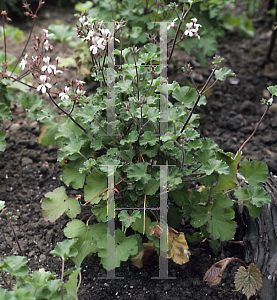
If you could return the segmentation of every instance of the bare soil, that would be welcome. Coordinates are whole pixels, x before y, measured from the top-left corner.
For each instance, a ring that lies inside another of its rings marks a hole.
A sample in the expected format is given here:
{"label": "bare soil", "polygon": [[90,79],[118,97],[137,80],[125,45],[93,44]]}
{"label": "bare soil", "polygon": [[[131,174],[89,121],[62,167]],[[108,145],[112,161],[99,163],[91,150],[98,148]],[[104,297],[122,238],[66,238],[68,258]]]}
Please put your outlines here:
{"label": "bare soil", "polygon": [[[69,220],[65,215],[52,224],[44,220],[41,213],[41,201],[46,193],[64,184],[59,179],[62,170],[56,160],[58,150],[56,146],[42,146],[37,142],[40,131],[38,123],[29,119],[19,106],[12,103],[13,120],[4,123],[7,139],[6,151],[0,154],[0,199],[5,201],[8,209],[19,218],[13,224],[31,271],[43,268],[60,275],[61,265],[59,259],[49,254],[56,244],[64,239],[63,229]],[[219,41],[218,54],[225,58],[224,64],[233,70],[237,75],[236,79],[231,79],[216,85],[208,99],[207,106],[197,109],[201,116],[200,132],[204,136],[212,138],[223,150],[235,153],[254,128],[265,108],[260,105],[261,98],[270,98],[265,87],[276,84],[276,50],[272,56],[272,61],[264,66],[263,65],[270,37],[271,23],[270,17],[261,11],[259,15],[253,19],[256,30],[255,38],[246,38],[237,32],[228,34]],[[185,299],[190,300],[201,299],[247,299],[234,289],[233,277],[237,268],[235,264],[229,266],[224,274],[221,285],[212,289],[202,281],[206,270],[223,257],[213,253],[206,241],[189,244],[191,254],[190,261],[182,267],[169,261],[169,275],[172,279],[164,280],[151,278],[159,276],[159,263],[157,257],[150,260],[142,269],[138,269],[129,262],[124,262],[115,275],[124,279],[105,279],[106,273],[96,255],[92,255],[85,260],[82,271],[82,281],[79,293],[79,300],[100,299]],[[257,159],[267,164],[271,172],[277,175],[277,110],[275,105],[268,114],[256,134],[243,150],[243,159]],[[51,7],[40,13],[34,32],[40,33],[58,19],[62,23],[74,27],[77,20],[73,10],[64,10]],[[0,222],[0,257],[20,254],[8,223],[4,218]],[[184,58],[191,62],[198,77],[198,83],[202,84],[209,74],[191,58],[178,51],[174,58],[180,67],[185,63]],[[243,247],[229,243],[224,248],[223,255],[243,257]],[[63,57],[72,55],[72,51],[64,44],[56,44],[53,55]],[[193,229],[185,221],[176,229],[191,234]],[[23,49],[17,45],[8,48],[10,53],[18,56]],[[172,74],[170,78],[183,83],[184,79],[179,72]],[[30,29],[30,22],[19,24],[25,30]],[[76,78],[76,69],[69,69],[70,75]],[[84,209],[81,218],[85,219],[90,213]],[[0,44],[0,51],[4,46]],[[4,286],[0,280],[0,287]]]}

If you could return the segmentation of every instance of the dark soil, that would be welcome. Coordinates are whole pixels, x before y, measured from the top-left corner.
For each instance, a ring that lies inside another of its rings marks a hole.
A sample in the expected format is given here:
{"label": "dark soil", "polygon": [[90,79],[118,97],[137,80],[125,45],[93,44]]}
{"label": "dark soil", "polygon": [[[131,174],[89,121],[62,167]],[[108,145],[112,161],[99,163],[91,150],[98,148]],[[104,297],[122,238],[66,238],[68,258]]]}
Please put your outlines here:
{"label": "dark soil", "polygon": [[[15,230],[31,271],[44,268],[60,275],[61,263],[59,259],[49,254],[58,242],[64,240],[63,229],[69,220],[64,215],[52,224],[44,220],[41,213],[41,201],[46,193],[64,184],[59,179],[61,169],[56,161],[57,147],[39,145],[38,138],[40,132],[38,123],[29,119],[17,104],[12,104],[13,120],[4,123],[7,139],[6,151],[0,154],[0,199],[5,201],[10,212],[19,217],[14,223]],[[219,41],[218,54],[225,58],[224,64],[232,69],[237,74],[236,81],[232,78],[223,83],[219,82],[212,91],[207,105],[198,110],[201,116],[201,134],[216,141],[223,150],[235,153],[253,130],[265,108],[260,105],[261,98],[270,98],[265,87],[276,84],[276,52],[272,55],[273,61],[263,67],[262,64],[269,44],[271,21],[266,14],[260,12],[259,18],[254,19],[254,24],[257,29],[255,38],[245,38],[239,33],[229,33]],[[233,276],[238,266],[234,264],[230,265],[225,272],[220,286],[211,288],[203,282],[203,277],[207,269],[222,257],[214,254],[206,241],[189,244],[189,249],[192,254],[188,263],[181,267],[169,261],[169,279],[151,279],[159,276],[159,263],[157,257],[150,260],[142,269],[138,269],[129,262],[124,262],[116,271],[116,276],[123,279],[102,279],[107,275],[96,255],[92,255],[85,260],[82,271],[82,281],[79,293],[79,300],[100,299],[205,299],[247,299],[239,293],[234,291]],[[276,105],[268,114],[256,134],[243,150],[243,159],[255,159],[266,163],[270,171],[277,175],[277,129]],[[37,22],[36,33],[41,32],[57,19],[74,27],[76,20],[71,10],[60,10],[51,8],[42,12]],[[19,254],[11,229],[4,218],[0,222],[0,257]],[[199,84],[203,84],[208,75],[207,71],[199,66],[190,57],[186,57],[186,61],[191,61],[199,80]],[[240,256],[243,252],[242,247],[230,243],[225,246],[223,254],[227,256],[235,255]],[[64,44],[56,44],[54,50],[54,55],[63,57],[73,55]],[[178,53],[174,58],[180,67],[184,64],[184,53]],[[177,229],[186,233],[191,233],[192,228],[184,222]],[[9,49],[9,53],[17,55],[23,50],[17,46]],[[181,82],[185,79],[178,72],[174,79]],[[82,216],[84,220],[90,213],[84,209]],[[76,70],[70,69],[72,79],[76,74]],[[23,27],[27,29],[30,24],[26,23]]]}

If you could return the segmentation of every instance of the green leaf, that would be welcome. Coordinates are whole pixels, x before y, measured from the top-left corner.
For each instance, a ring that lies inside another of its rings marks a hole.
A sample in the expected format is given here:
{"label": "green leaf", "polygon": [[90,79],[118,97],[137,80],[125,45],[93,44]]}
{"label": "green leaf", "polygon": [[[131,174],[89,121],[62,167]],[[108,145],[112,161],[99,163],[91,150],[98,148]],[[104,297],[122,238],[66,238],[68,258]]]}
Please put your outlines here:
{"label": "green leaf", "polygon": [[271,201],[271,199],[269,195],[264,189],[263,187],[255,186],[250,186],[248,187],[249,188],[245,187],[239,189],[234,193],[235,197],[243,201],[249,201],[254,205],[257,207],[262,207],[264,204],[272,202]]}
{"label": "green leaf", "polygon": [[201,166],[200,170],[208,175],[210,175],[214,172],[218,173],[219,174],[230,174],[229,167],[226,162],[214,159],[209,159],[206,163]]}
{"label": "green leaf", "polygon": [[132,84],[132,80],[128,80],[130,79],[123,81],[121,81],[117,82],[115,86],[115,88],[119,90],[122,94],[123,93],[130,95],[132,93],[133,89]]}
{"label": "green leaf", "polygon": [[58,218],[65,212],[66,212],[68,216],[74,218],[79,212],[80,214],[80,206],[78,202],[75,198],[68,198],[64,187],[61,187],[57,188],[52,192],[47,193],[44,198],[42,202],[42,213],[45,219],[50,221],[53,222]]}
{"label": "green leaf", "polygon": [[83,12],[88,11],[91,7],[92,9],[93,3],[91,1],[87,1],[84,3],[80,3],[80,2],[75,5],[74,7],[76,11]]}
{"label": "green leaf", "polygon": [[29,273],[29,269],[27,265],[26,267],[27,261],[26,257],[11,255],[13,256],[5,257],[2,265],[1,268],[4,272],[6,272],[13,275],[11,276],[25,276]]}
{"label": "green leaf", "polygon": [[94,205],[91,209],[92,213],[95,215],[98,222],[106,222],[107,220],[107,201],[103,200],[105,201],[101,201],[96,205]]}
{"label": "green leaf", "polygon": [[12,119],[12,115],[10,109],[11,108],[4,103],[0,103],[0,117],[3,119]]}
{"label": "green leaf", "polygon": [[6,146],[5,134],[4,132],[0,130],[0,151],[4,151]]}
{"label": "green leaf", "polygon": [[[85,200],[86,202],[90,200],[90,204],[97,204],[101,200],[103,196],[100,194],[107,190],[107,175],[103,173],[98,173],[94,172],[88,176],[86,180],[86,184],[84,188],[84,194]],[[90,199],[94,198],[93,199],[93,200]]]}
{"label": "green leaf", "polygon": [[126,228],[130,227],[136,220],[137,218],[141,218],[141,216],[140,212],[136,210],[131,213],[133,214],[130,214],[126,211],[128,210],[122,210],[118,215],[119,218],[122,223],[122,225]]}
{"label": "green leaf", "polygon": [[224,67],[220,69],[215,71],[215,77],[216,79],[221,81],[225,81],[227,76],[236,76],[236,75],[233,71],[226,67]]}
{"label": "green leaf", "polygon": [[73,246],[76,241],[75,239],[68,240],[68,239],[62,242],[58,242],[55,248],[49,253],[51,254],[61,258],[63,260],[64,260],[69,257],[75,257],[78,253],[77,249],[73,247]]}
{"label": "green leaf", "polygon": [[268,91],[273,95],[271,96],[277,96],[277,85],[273,86],[271,86],[267,87]]}
{"label": "green leaf", "polygon": [[230,174],[220,174],[218,180],[217,185],[216,183],[215,189],[216,191],[221,190],[233,189],[234,188],[237,186],[237,173],[238,165],[241,159],[241,151],[239,151],[235,157],[234,159],[225,155],[226,154],[217,154],[223,158],[229,166]]}
{"label": "green leaf", "polygon": [[152,133],[154,132],[147,131],[143,134],[142,134],[139,141],[140,145],[144,146],[148,144],[148,145],[152,146],[156,145],[159,139],[158,138],[155,134]]}
{"label": "green leaf", "polygon": [[68,280],[64,285],[65,289],[66,288],[68,295],[68,297],[72,297],[72,299],[77,299],[78,284],[78,280],[79,274],[81,270],[81,268],[78,268],[71,273]]}
{"label": "green leaf", "polygon": [[131,180],[137,181],[141,180],[145,185],[151,178],[152,177],[148,174],[146,172],[148,164],[147,162],[143,162],[130,166],[127,170],[128,178]]}
{"label": "green leaf", "polygon": [[82,140],[76,140],[74,141],[70,141],[65,147],[61,147],[58,156],[57,160],[60,162],[66,158],[70,157],[69,156],[74,154],[77,153],[81,156],[80,150],[84,143],[84,141]]}
{"label": "green leaf", "polygon": [[45,271],[45,269],[40,269],[39,271],[35,271],[30,274],[30,278],[29,276],[26,280],[26,282],[31,284],[35,287],[37,288],[40,287],[45,286],[46,282],[58,276],[54,273],[49,272],[51,271]]}
{"label": "green leaf", "polygon": [[242,291],[242,293],[246,295],[246,296],[248,300],[251,296],[256,294],[256,292],[260,290],[262,286],[262,276],[260,271],[257,267],[257,266],[252,263],[251,263],[247,270],[246,268],[242,266],[240,267],[235,275],[235,283],[236,291]]}
{"label": "green leaf", "polygon": [[267,165],[261,162],[255,161],[250,161],[252,162],[246,161],[242,161],[240,164],[239,173],[240,173],[244,176],[246,181],[251,185],[258,186],[262,186],[262,184],[266,182],[268,174],[268,169]]}
{"label": "green leaf", "polygon": [[231,240],[234,236],[237,224],[233,220],[235,216],[235,213],[233,209],[233,204],[232,200],[228,198],[221,194],[216,194],[214,198],[213,204],[210,213],[210,219],[207,225],[207,230],[211,233],[212,238],[217,239],[219,238],[222,242],[223,241]]}
{"label": "green leaf", "polygon": [[[58,25],[52,24],[48,26],[49,33],[54,33],[54,37],[55,41],[63,42],[64,41],[68,41],[72,40],[72,36],[73,37],[76,35],[75,30],[73,30],[70,26],[66,25]],[[53,37],[48,37],[51,38]]]}
{"label": "green leaf", "polygon": [[82,122],[86,124],[87,123],[92,122],[94,118],[94,116],[100,108],[98,107],[100,106],[92,105],[87,105],[84,107],[80,108],[80,109],[77,114],[77,116],[81,118]]}
{"label": "green leaf", "polygon": [[[132,236],[125,237],[124,233],[119,229],[118,228],[115,232],[115,267],[119,267],[121,261],[127,261],[130,256],[135,256],[138,252],[138,239],[139,238],[134,235],[130,235]],[[107,269],[107,245],[106,248],[101,248],[98,250],[98,254],[101,259],[101,264],[102,262],[104,268]],[[102,242],[106,242],[106,239],[105,241]]]}
{"label": "green leaf", "polygon": [[[144,212],[142,211],[140,211],[141,218],[136,218],[135,222],[133,224],[132,222],[131,228],[135,231],[140,232],[138,233],[143,233],[144,223]],[[145,219],[145,228],[146,228],[150,225],[151,221],[151,219],[150,218],[146,216]]]}

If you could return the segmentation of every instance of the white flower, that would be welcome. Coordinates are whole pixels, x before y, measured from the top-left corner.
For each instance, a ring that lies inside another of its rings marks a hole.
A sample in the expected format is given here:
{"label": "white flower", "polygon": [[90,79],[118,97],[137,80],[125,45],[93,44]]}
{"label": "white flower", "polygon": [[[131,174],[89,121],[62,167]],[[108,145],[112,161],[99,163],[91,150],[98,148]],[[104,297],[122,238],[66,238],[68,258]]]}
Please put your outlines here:
{"label": "white flower", "polygon": [[27,59],[28,55],[27,52],[19,65],[23,71],[25,69],[27,62],[28,64]]}
{"label": "white flower", "polygon": [[50,57],[46,56],[48,57],[43,57],[43,60],[45,64],[41,69],[43,73],[44,71],[45,73],[46,69],[49,74],[53,72],[55,74],[57,73],[56,68],[54,65],[50,65],[49,63],[50,61]]}
{"label": "white flower", "polygon": [[53,33],[49,34],[48,31],[49,30],[43,29],[43,30],[45,34],[46,39],[47,38],[52,37],[54,37],[54,34]]}
{"label": "white flower", "polygon": [[94,54],[96,54],[98,51],[98,43],[99,37],[94,37],[91,39],[92,45],[90,47],[90,51]]}
{"label": "white flower", "polygon": [[47,39],[44,43],[44,47],[45,51],[48,51],[49,49],[52,50],[53,48],[53,47],[49,42]]}
{"label": "white flower", "polygon": [[81,96],[83,93],[83,91],[78,88],[77,88],[76,92],[77,96]]}
{"label": "white flower", "polygon": [[84,20],[86,20],[86,16],[82,16],[84,17],[79,18],[79,22],[85,27],[86,26],[88,26],[88,22],[86,21]]}
{"label": "white flower", "polygon": [[47,89],[50,89],[52,85],[51,84],[46,82],[48,78],[46,75],[40,75],[40,79],[41,83],[37,88],[37,91],[41,91],[43,94],[46,93]]}
{"label": "white flower", "polygon": [[196,18],[192,18],[194,19],[190,19],[193,21],[186,24],[186,29],[184,33],[185,36],[191,36],[189,37],[197,36],[199,40],[200,38],[199,34],[198,36],[198,31],[199,27],[203,27],[199,24],[196,24],[197,20]]}
{"label": "white flower", "polygon": [[85,81],[78,80],[74,81],[76,82],[77,86],[83,86],[85,83]]}
{"label": "white flower", "polygon": [[191,4],[192,4],[194,0],[186,0]]}
{"label": "white flower", "polygon": [[69,87],[65,86],[64,91],[64,92],[59,94],[59,96],[61,99],[62,100],[68,100],[69,98],[68,91],[69,93]]}
{"label": "white flower", "polygon": [[175,18],[170,24],[167,28],[168,31],[171,27],[175,27],[175,23],[178,19],[179,18]]}

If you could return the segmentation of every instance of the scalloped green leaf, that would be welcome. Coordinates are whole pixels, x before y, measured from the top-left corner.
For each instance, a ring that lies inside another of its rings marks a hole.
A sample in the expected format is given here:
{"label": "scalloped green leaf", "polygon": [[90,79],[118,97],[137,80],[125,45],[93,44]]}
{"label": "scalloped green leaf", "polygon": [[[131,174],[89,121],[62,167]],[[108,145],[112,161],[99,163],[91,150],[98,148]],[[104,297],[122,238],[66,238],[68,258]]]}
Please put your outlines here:
{"label": "scalloped green leaf", "polygon": [[248,188],[246,187],[241,188],[237,190],[234,194],[236,198],[241,200],[244,201],[248,201],[252,204],[257,207],[262,207],[264,204],[272,202],[271,201],[271,199],[269,195],[264,189],[263,187],[255,186],[249,186]]}
{"label": "scalloped green leaf", "polygon": [[215,189],[216,191],[221,190],[225,190],[235,188],[237,185],[237,173],[238,165],[241,159],[241,152],[238,152],[234,159],[232,159],[232,158],[220,153],[218,155],[222,157],[223,156],[225,156],[225,159],[223,158],[229,166],[230,174],[220,174],[218,180],[217,185],[216,183]]}
{"label": "scalloped green leaf", "polygon": [[220,69],[215,71],[215,77],[217,80],[224,81],[226,80],[226,77],[231,76],[236,76],[236,74],[230,69],[226,67],[224,67]]}
{"label": "scalloped green leaf", "polygon": [[268,91],[274,96],[277,96],[277,85],[273,86],[271,86],[267,87]]}
{"label": "scalloped green leaf", "polygon": [[146,172],[148,164],[147,162],[144,162],[131,166],[127,169],[127,174],[129,179],[136,181],[137,181],[141,180],[143,183],[147,183],[151,178],[152,177],[148,174]]}
{"label": "scalloped green leaf", "polygon": [[262,184],[266,182],[268,175],[268,169],[267,165],[262,162],[256,161],[241,161],[239,169],[239,173],[243,175],[248,183],[255,186],[262,186]]}
{"label": "scalloped green leaf", "polygon": [[123,226],[126,228],[130,227],[136,220],[137,218],[141,218],[141,216],[140,212],[136,210],[129,214],[127,210],[122,210],[118,215],[119,218]]}
{"label": "scalloped green leaf", "polygon": [[229,175],[230,173],[229,167],[225,161],[218,160],[214,159],[209,159],[208,161],[201,166],[200,171],[204,172],[208,175],[210,175],[214,172],[221,174]]}
{"label": "scalloped green leaf", "polygon": [[[86,202],[90,200],[91,200],[90,204],[96,204],[102,199],[102,195],[97,195],[104,192],[107,188],[107,175],[102,173],[97,173],[95,172],[89,175],[88,175],[86,180],[86,184],[84,188],[84,194],[85,200]],[[93,200],[90,199],[94,198],[93,199]]]}
{"label": "scalloped green leaf", "polygon": [[51,254],[61,258],[63,260],[64,260],[68,257],[75,257],[78,253],[77,249],[73,247],[73,246],[76,241],[75,239],[68,240],[68,239],[62,242],[58,242],[56,246],[50,253]]}
{"label": "scalloped green leaf", "polygon": [[1,268],[3,271],[13,275],[14,276],[24,276],[28,275],[29,271],[29,269],[27,265],[26,267],[27,261],[26,257],[11,255],[13,256],[5,257],[2,265]]}
{"label": "scalloped green leaf", "polygon": [[80,213],[80,206],[78,202],[75,198],[68,198],[67,193],[66,195],[65,187],[61,187],[57,188],[52,192],[47,193],[44,198],[42,202],[42,213],[45,219],[50,221],[53,222],[58,218],[65,212],[66,212],[68,216],[72,218],[76,217],[77,214]]}

